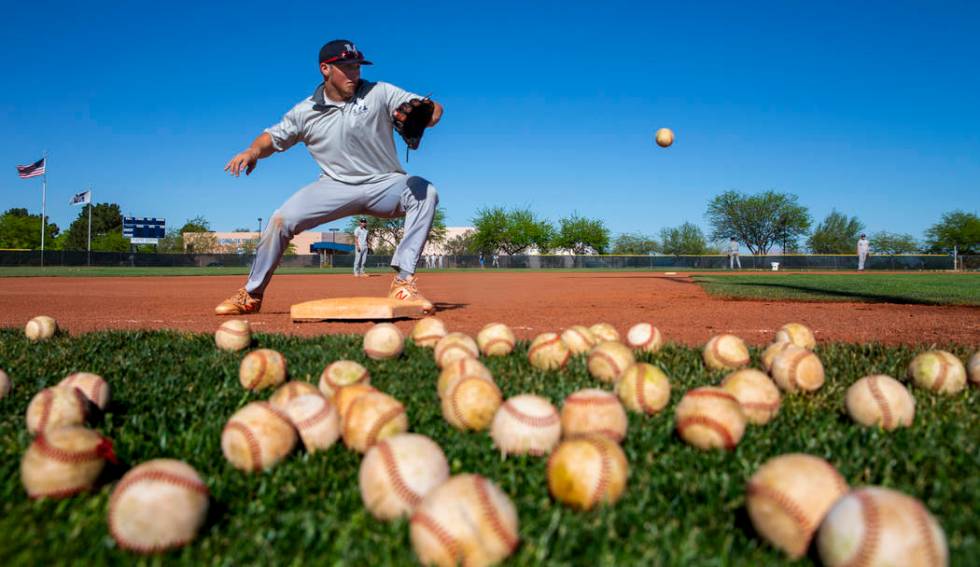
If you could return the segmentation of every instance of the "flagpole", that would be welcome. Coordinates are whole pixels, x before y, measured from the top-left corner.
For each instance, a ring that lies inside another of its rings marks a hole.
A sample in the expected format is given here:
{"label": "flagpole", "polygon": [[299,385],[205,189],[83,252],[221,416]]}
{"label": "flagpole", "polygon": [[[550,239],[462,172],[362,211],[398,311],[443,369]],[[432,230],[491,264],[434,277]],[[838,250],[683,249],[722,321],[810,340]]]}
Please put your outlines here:
{"label": "flagpole", "polygon": [[91,263],[91,233],[92,211],[92,190],[90,186],[88,198],[89,198],[88,209],[89,207],[88,223],[88,232],[87,263],[90,267]]}
{"label": "flagpole", "polygon": [[45,149],[43,156],[45,172],[42,177],[42,203],[41,226],[41,266],[44,267],[44,253],[46,224],[46,179],[47,163],[46,159],[47,153]]}

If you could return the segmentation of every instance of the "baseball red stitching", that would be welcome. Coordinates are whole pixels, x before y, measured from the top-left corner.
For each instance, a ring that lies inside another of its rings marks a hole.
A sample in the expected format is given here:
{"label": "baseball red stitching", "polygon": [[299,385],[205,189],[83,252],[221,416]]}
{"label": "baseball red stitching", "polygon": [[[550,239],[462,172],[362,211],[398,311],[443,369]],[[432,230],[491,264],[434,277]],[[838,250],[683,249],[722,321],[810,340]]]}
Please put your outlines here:
{"label": "baseball red stitching", "polygon": [[609,469],[610,465],[608,451],[604,444],[600,441],[586,437],[582,439],[592,446],[599,453],[600,461],[600,471],[596,486],[589,504],[589,508],[595,506],[604,496],[608,486],[610,473]]}
{"label": "baseball red stitching", "polygon": [[420,344],[426,341],[434,340],[438,341],[446,335],[436,335],[425,335],[414,337],[413,338],[416,344]]}
{"label": "baseball red stitching", "polygon": [[37,432],[44,432],[50,414],[53,397],[53,391],[50,389],[46,389],[41,392],[42,397],[41,402],[41,414],[37,426]]}
{"label": "baseball red stitching", "polygon": [[614,395],[603,392],[601,393],[575,393],[569,396],[565,400],[565,404],[599,405],[618,404],[619,400]]}
{"label": "baseball red stitching", "polygon": [[381,456],[385,470],[391,482],[394,492],[408,505],[410,509],[418,505],[422,500],[422,496],[409,487],[401,474],[396,460],[387,441],[383,440],[375,446]]}
{"label": "baseball red stitching", "polygon": [[769,500],[775,504],[794,521],[802,532],[804,540],[798,542],[802,548],[796,550],[796,554],[800,554],[804,553],[806,548],[809,544],[814,528],[803,509],[793,500],[781,491],[751,480],[746,490],[750,496],[760,497]]}
{"label": "baseball red stitching", "polygon": [[640,366],[635,366],[637,371],[633,374],[636,376],[635,385],[637,403],[642,410],[646,413],[654,413],[653,408],[648,407],[646,403],[647,402],[644,390],[645,383],[644,376],[644,372],[642,371]]}
{"label": "baseball red stitching", "polygon": [[209,494],[208,487],[199,481],[165,471],[153,470],[145,470],[126,477],[122,480],[113,493],[110,499],[108,515],[108,520],[110,533],[117,542],[121,548],[145,554],[155,553],[172,548],[185,546],[192,538],[176,541],[171,543],[148,546],[140,545],[128,541],[117,532],[115,519],[115,508],[124,491],[137,482],[145,480],[153,482],[161,482],[178,486],[197,492],[208,498]]}
{"label": "baseball red stitching", "polygon": [[859,504],[864,521],[865,533],[855,554],[843,567],[863,567],[869,565],[876,552],[880,535],[880,523],[879,512],[874,502],[872,495],[865,491],[860,490],[853,493]]}
{"label": "baseball red stitching", "polygon": [[512,341],[502,338],[495,338],[488,341],[487,342],[484,349],[483,349],[485,354],[489,354],[492,346],[498,343],[502,343],[506,345],[508,350],[512,349],[514,345]]}
{"label": "baseball red stitching", "polygon": [[933,382],[932,390],[937,392],[941,391],[944,384],[946,380],[947,374],[947,369],[948,365],[947,362],[943,356],[937,354],[940,364],[939,368],[939,373],[934,383]]}
{"label": "baseball red stitching", "polygon": [[221,331],[237,336],[242,337],[249,337],[250,334],[249,331],[243,331],[236,329],[232,328],[233,323],[230,321],[222,324],[220,328]]}
{"label": "baseball red stitching", "polygon": [[360,383],[370,376],[366,368],[355,380],[347,384],[339,384],[333,379],[330,373],[331,368],[338,364],[339,360],[327,366],[322,374],[322,378],[335,390],[339,390],[340,388],[355,384]]}
{"label": "baseball red stitching", "polygon": [[334,409],[332,402],[321,397],[323,403],[320,409],[310,417],[304,419],[294,423],[296,428],[302,430],[315,426],[331,415]]}
{"label": "baseball red stitching", "polygon": [[251,462],[251,470],[256,471],[262,469],[261,454],[261,447],[257,439],[249,427],[242,423],[234,421],[229,421],[225,427],[225,432],[232,430],[239,432],[245,440],[249,450]]}
{"label": "baseball red stitching", "polygon": [[290,427],[293,426],[292,422],[286,413],[272,405],[266,402],[255,402],[255,405],[265,410],[279,418],[283,423]]}
{"label": "baseball red stitching", "polygon": [[439,354],[438,359],[443,366],[448,363],[443,362],[447,353],[457,349],[461,350],[469,357],[475,358],[479,356],[479,352],[474,353],[471,349],[464,345],[460,343],[453,343],[444,348]]}
{"label": "baseball red stitching", "polygon": [[684,397],[699,398],[699,397],[723,399],[734,402],[737,404],[738,402],[737,398],[731,394],[725,391],[712,390],[703,388],[697,388],[686,393]]}
{"label": "baseball red stitching", "polygon": [[266,353],[260,350],[252,353],[260,362],[258,372],[249,383],[248,389],[253,389],[263,381],[267,367],[267,362]]}
{"label": "baseball red stitching", "polygon": [[[102,443],[109,441],[103,437],[92,449],[81,451],[75,451],[64,449],[51,445],[47,440],[46,436],[41,431],[35,439],[33,444],[38,451],[45,456],[54,460],[64,463],[78,463],[105,458],[105,450]],[[109,451],[111,454],[111,441]]]}
{"label": "baseball red stitching", "polygon": [[429,531],[436,538],[443,548],[449,555],[454,564],[458,564],[461,558],[460,553],[460,549],[454,537],[433,519],[427,515],[420,511],[416,511],[409,522],[413,525],[417,525]]}
{"label": "baseball red stitching", "polygon": [[916,500],[912,500],[915,510],[914,516],[918,528],[926,546],[930,565],[942,565],[941,556],[930,525],[928,519],[928,513],[923,505]]}
{"label": "baseball red stitching", "polygon": [[569,328],[564,332],[571,332],[578,336],[581,341],[588,347],[590,348],[595,345],[595,341],[590,339],[577,329]]}
{"label": "baseball red stitching", "polygon": [[604,359],[610,366],[614,373],[614,377],[618,377],[622,371],[619,366],[615,359],[609,354],[603,351],[599,350],[594,350],[590,355],[590,359],[593,357]]}
{"label": "baseball red stitching", "polygon": [[801,389],[800,384],[797,376],[798,366],[809,353],[809,351],[805,351],[803,352],[791,353],[791,358],[787,370],[789,379],[794,389]]}
{"label": "baseball red stitching", "polygon": [[729,431],[724,425],[710,417],[704,416],[696,415],[680,419],[677,424],[678,431],[682,434],[687,427],[694,425],[702,425],[712,430],[722,437],[724,449],[732,450],[735,446],[734,441]]}
{"label": "baseball red stitching", "polygon": [[479,501],[484,515],[489,521],[494,532],[507,548],[509,553],[516,547],[518,542],[516,535],[512,534],[505,528],[497,511],[490,499],[487,488],[487,480],[479,475],[474,475],[474,483]]}
{"label": "baseball red stitching", "polygon": [[379,433],[381,428],[389,422],[405,412],[404,408],[399,402],[397,405],[384,413],[375,421],[366,438],[366,448],[374,445],[377,441],[377,436]]}
{"label": "baseball red stitching", "polygon": [[506,412],[520,422],[532,427],[548,427],[559,423],[560,419],[559,415],[553,411],[548,416],[532,416],[522,412],[513,405],[511,400],[508,400],[502,405]]}
{"label": "baseball red stitching", "polygon": [[539,350],[545,347],[556,343],[560,341],[560,337],[556,335],[555,338],[545,340],[538,344],[531,347],[528,353],[529,360],[533,362],[532,358],[534,354]]}
{"label": "baseball red stitching", "polygon": [[474,428],[474,425],[468,422],[463,415],[461,410],[458,406],[457,397],[457,391],[462,384],[469,381],[476,380],[488,383],[494,386],[494,394],[499,404],[501,397],[499,389],[493,382],[477,377],[464,377],[456,381],[450,395],[450,403],[453,414],[459,423],[468,428]]}
{"label": "baseball red stitching", "polygon": [[893,425],[893,418],[891,410],[887,400],[884,396],[878,385],[876,376],[869,376],[866,381],[871,395],[879,407],[882,416],[883,428],[888,429]]}

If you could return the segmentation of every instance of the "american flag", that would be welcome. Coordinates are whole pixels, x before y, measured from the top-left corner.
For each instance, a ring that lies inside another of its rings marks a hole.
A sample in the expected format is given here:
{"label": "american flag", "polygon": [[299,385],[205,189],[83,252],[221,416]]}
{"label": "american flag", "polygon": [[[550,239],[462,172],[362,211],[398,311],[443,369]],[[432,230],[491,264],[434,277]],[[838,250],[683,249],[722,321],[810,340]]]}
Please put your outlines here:
{"label": "american flag", "polygon": [[46,158],[43,158],[29,165],[20,165],[16,166],[20,178],[25,179],[43,175],[45,174],[45,166]]}

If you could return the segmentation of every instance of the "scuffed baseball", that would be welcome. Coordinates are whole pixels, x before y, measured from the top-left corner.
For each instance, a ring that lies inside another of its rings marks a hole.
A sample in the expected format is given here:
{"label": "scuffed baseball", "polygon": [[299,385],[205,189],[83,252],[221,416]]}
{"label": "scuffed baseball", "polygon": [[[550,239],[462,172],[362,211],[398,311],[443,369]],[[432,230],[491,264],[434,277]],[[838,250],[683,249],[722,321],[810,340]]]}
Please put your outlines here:
{"label": "scuffed baseball", "polygon": [[377,519],[388,520],[410,515],[428,493],[449,478],[449,465],[444,453],[436,443],[426,436],[404,432],[382,440],[369,449],[361,463],[359,474],[360,495],[366,508]]}
{"label": "scuffed baseball", "polygon": [[196,537],[206,518],[209,502],[209,490],[195,469],[182,461],[170,459],[156,459],[138,465],[125,474],[113,491],[109,501],[108,516],[109,531],[120,548],[144,554],[158,553],[187,545]]}
{"label": "scuffed baseball", "polygon": [[966,371],[961,361],[954,355],[948,352],[940,350],[933,350],[918,354],[911,362],[908,369],[908,375],[918,387],[935,392],[945,394],[955,394],[963,390],[966,385]]}
{"label": "scuffed baseball", "polygon": [[370,385],[364,384],[355,384],[340,389],[333,398],[333,401],[336,406],[341,419],[341,425],[348,409],[360,396],[370,393],[378,393],[379,391]]}
{"label": "scuffed baseball", "polygon": [[741,369],[728,375],[721,384],[721,388],[734,396],[739,403],[749,423],[760,425],[765,424],[772,420],[778,412],[781,402],[781,395],[778,388],[768,375],[756,369]]}
{"label": "scuffed baseball", "polygon": [[703,387],[688,391],[677,405],[675,412],[677,431],[681,438],[690,445],[704,450],[715,449],[733,450],[743,436],[747,420],[737,399],[731,394],[721,388]]}
{"label": "scuffed baseball", "polygon": [[42,315],[33,318],[25,325],[25,334],[28,339],[35,342],[44,341],[53,337],[57,331],[57,324],[54,318]]}
{"label": "scuffed baseball", "polygon": [[968,374],[970,382],[980,387],[980,351],[976,351],[971,357],[968,364]]}
{"label": "scuffed baseball", "polygon": [[589,352],[595,346],[596,340],[589,328],[581,325],[573,325],[562,332],[560,336],[561,340],[566,344],[572,355],[576,355]]}
{"label": "scuffed baseball", "polygon": [[474,358],[464,357],[456,360],[446,365],[442,370],[438,379],[437,386],[437,391],[440,399],[444,397],[446,391],[451,381],[455,378],[461,376],[475,376],[482,377],[488,380],[493,380],[492,374],[481,361]]}
{"label": "scuffed baseball", "polygon": [[606,323],[596,323],[589,327],[589,330],[592,334],[597,344],[603,342],[620,342],[622,337],[613,325]]}
{"label": "scuffed baseball", "polygon": [[21,481],[30,498],[65,498],[92,488],[104,467],[106,460],[116,462],[111,442],[96,432],[79,426],[66,426],[37,435],[21,460]]}
{"label": "scuffed baseball", "polygon": [[81,425],[86,421],[88,411],[86,398],[80,391],[74,388],[65,386],[56,386],[43,389],[34,396],[28,406],[26,414],[26,423],[28,431],[33,435],[66,426]]}
{"label": "scuffed baseball", "polygon": [[249,390],[258,391],[269,388],[277,387],[285,381],[287,373],[287,366],[286,359],[278,351],[262,348],[248,353],[242,360],[239,371],[239,379],[242,386]]}
{"label": "scuffed baseball", "polygon": [[340,436],[340,420],[339,413],[331,400],[318,393],[316,394],[306,394],[290,400],[285,406],[283,410],[297,431],[307,452],[313,453],[319,450],[327,450],[335,443]]}
{"label": "scuffed baseball", "polygon": [[775,357],[789,349],[798,346],[785,340],[784,342],[776,342],[768,345],[761,355],[761,362],[766,372],[771,372],[772,364]]}
{"label": "scuffed baseball", "polygon": [[898,381],[888,375],[870,375],[860,379],[847,389],[845,403],[848,413],[857,423],[867,426],[879,426],[888,431],[901,427],[910,427],[914,419],[915,409],[915,400],[906,388]]}
{"label": "scuffed baseball", "polygon": [[479,348],[475,340],[471,337],[463,333],[455,332],[451,332],[438,341],[434,349],[434,358],[437,365],[440,369],[444,368],[456,360],[463,358],[479,358]]}
{"label": "scuffed baseball", "polygon": [[549,491],[555,499],[573,508],[581,510],[589,510],[599,504],[614,504],[619,500],[625,489],[629,468],[625,454],[618,444],[601,435],[585,435],[563,441],[548,458],[547,474]]}
{"label": "scuffed baseball", "polygon": [[318,385],[320,391],[325,397],[332,398],[341,388],[356,384],[370,384],[370,375],[368,370],[362,365],[357,362],[349,360],[338,360],[327,365],[321,374]]}
{"label": "scuffed baseball", "polygon": [[878,487],[865,487],[851,492],[837,501],[830,510],[819,529],[816,539],[816,547],[823,565],[830,567],[857,565],[876,567],[894,566],[925,567],[949,565],[948,545],[942,527],[919,500],[894,490]]}
{"label": "scuffed baseball", "polygon": [[794,559],[802,557],[809,546],[815,532],[832,505],[849,490],[845,480],[830,463],[819,457],[800,453],[783,455],[770,459],[757,470],[747,483],[746,495],[748,513],[755,529],[762,537]]}
{"label": "scuffed baseball", "polygon": [[374,360],[386,360],[396,358],[403,352],[405,339],[401,331],[394,324],[388,323],[380,323],[375,325],[365,333],[363,341],[363,348],[368,357]]}
{"label": "scuffed baseball", "polygon": [[494,445],[504,455],[527,455],[540,456],[550,453],[561,439],[561,421],[557,410],[547,399],[533,394],[522,394],[508,399],[500,406],[492,421],[490,432]]}
{"label": "scuffed baseball", "polygon": [[480,330],[476,338],[479,349],[486,356],[505,356],[511,353],[516,342],[516,338],[512,330],[506,325],[502,323],[489,323]]}
{"label": "scuffed baseball", "polygon": [[446,325],[441,319],[434,317],[427,317],[418,321],[414,326],[409,336],[417,346],[428,348],[434,348],[438,341],[447,335],[448,331]]}
{"label": "scuffed baseball", "polygon": [[636,362],[633,350],[619,342],[601,342],[589,352],[587,364],[590,375],[603,382],[610,383],[616,382],[625,370]]}
{"label": "scuffed baseball", "polygon": [[566,365],[571,355],[571,353],[567,345],[563,342],[558,334],[553,332],[546,332],[535,337],[531,343],[528,350],[528,360],[533,367],[542,370],[554,370],[562,368]]}
{"label": "scuffed baseball", "polygon": [[597,389],[584,389],[573,393],[565,398],[561,412],[561,425],[563,438],[569,438],[577,435],[598,434],[605,436],[618,443],[624,439],[627,433],[628,423],[626,412],[616,395],[606,391]]}
{"label": "scuffed baseball", "polygon": [[250,325],[248,321],[236,319],[224,321],[215,332],[215,340],[216,346],[220,349],[233,352],[240,351],[250,346],[252,338]]}
{"label": "scuffed baseball", "polygon": [[291,400],[303,395],[314,394],[320,393],[317,387],[307,382],[297,380],[293,380],[285,383],[277,389],[269,399],[269,403],[277,409],[284,410],[286,406]]}
{"label": "scuffed baseball", "polygon": [[12,387],[12,384],[8,375],[4,370],[0,369],[0,400],[2,400],[10,391]]}
{"label": "scuffed baseball", "polygon": [[778,354],[773,360],[771,375],[776,384],[785,392],[794,392],[799,391],[810,392],[818,390],[824,384],[825,374],[823,366],[819,358],[815,353],[800,347],[793,346]]}
{"label": "scuffed baseball", "polygon": [[96,406],[101,410],[105,409],[110,399],[110,389],[106,381],[100,376],[96,374],[87,372],[78,372],[70,375],[61,380],[57,385],[74,388],[83,394],[87,400]]}
{"label": "scuffed baseball", "polygon": [[816,340],[813,331],[805,325],[800,323],[787,323],[780,328],[776,333],[774,342],[787,342],[808,350],[813,350],[816,345]]}
{"label": "scuffed baseball", "polygon": [[748,349],[743,340],[733,334],[722,334],[711,337],[703,349],[703,359],[707,367],[714,370],[737,369],[748,365],[750,360]]}
{"label": "scuffed baseball", "polygon": [[663,336],[659,329],[650,323],[643,322],[635,325],[630,328],[627,333],[627,344],[634,349],[643,352],[656,353],[663,347]]}
{"label": "scuffed baseball", "polygon": [[514,504],[495,484],[481,476],[473,474],[459,474],[429,492],[415,510],[410,521],[410,535],[413,548],[422,565],[454,566],[459,565],[486,566],[501,562],[514,552],[519,542],[518,517]]}
{"label": "scuffed baseball", "polygon": [[501,404],[502,398],[500,390],[494,382],[480,376],[468,376],[464,375],[453,379],[447,387],[446,393],[441,399],[441,406],[443,415],[447,422],[455,428],[465,431],[480,431],[487,428]]}
{"label": "scuffed baseball", "polygon": [[247,472],[254,472],[270,468],[287,456],[295,447],[297,440],[297,433],[289,419],[282,411],[265,402],[251,402],[233,414],[222,431],[221,446],[226,459],[237,469]]}
{"label": "scuffed baseball", "polygon": [[648,414],[654,414],[664,409],[670,399],[670,385],[669,380],[665,373],[657,367],[647,363],[636,363],[627,368],[616,385],[616,394],[625,407],[633,411]]}
{"label": "scuffed baseball", "polygon": [[409,425],[404,406],[395,398],[379,392],[367,393],[357,397],[348,408],[342,420],[342,435],[345,445],[352,450],[363,453],[379,441],[407,431]]}

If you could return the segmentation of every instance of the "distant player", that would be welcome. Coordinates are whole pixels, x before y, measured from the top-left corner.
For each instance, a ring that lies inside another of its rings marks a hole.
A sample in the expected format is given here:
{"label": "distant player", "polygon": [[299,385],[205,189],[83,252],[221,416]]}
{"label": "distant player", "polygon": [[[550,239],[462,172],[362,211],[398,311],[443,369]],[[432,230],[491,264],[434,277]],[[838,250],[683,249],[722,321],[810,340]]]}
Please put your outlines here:
{"label": "distant player", "polygon": [[364,270],[368,249],[368,240],[367,219],[361,218],[359,221],[359,225],[354,231],[355,253],[355,260],[353,270],[355,277],[367,277]]}
{"label": "distant player", "polygon": [[857,243],[858,265],[858,270],[863,272],[865,265],[866,259],[869,253],[869,244],[865,234],[862,233]]}
{"label": "distant player", "polygon": [[311,95],[298,103],[276,124],[257,137],[249,148],[232,158],[224,168],[232,175],[251,174],[259,160],[303,142],[320,168],[320,179],[294,193],[272,216],[260,240],[253,265],[245,287],[215,308],[217,315],[235,315],[259,312],[264,292],[287,245],[296,234],[321,224],[356,214],[367,214],[384,218],[405,217],[404,236],[394,253],[391,264],[396,273],[388,297],[422,302],[424,311],[432,311],[432,305],[419,293],[415,275],[416,266],[432,225],[438,202],[437,190],[424,178],[407,175],[396,156],[393,129],[397,127],[407,140],[410,127],[422,126],[412,137],[416,144],[425,128],[436,125],[444,112],[440,104],[387,83],[361,80],[361,66],[371,64],[350,41],[336,40],[323,45],[319,53],[319,69],[323,79]]}
{"label": "distant player", "polygon": [[730,263],[730,269],[735,269],[735,266],[737,263],[738,269],[741,269],[739,254],[739,245],[736,240],[735,236],[731,236],[728,248],[728,252]]}

